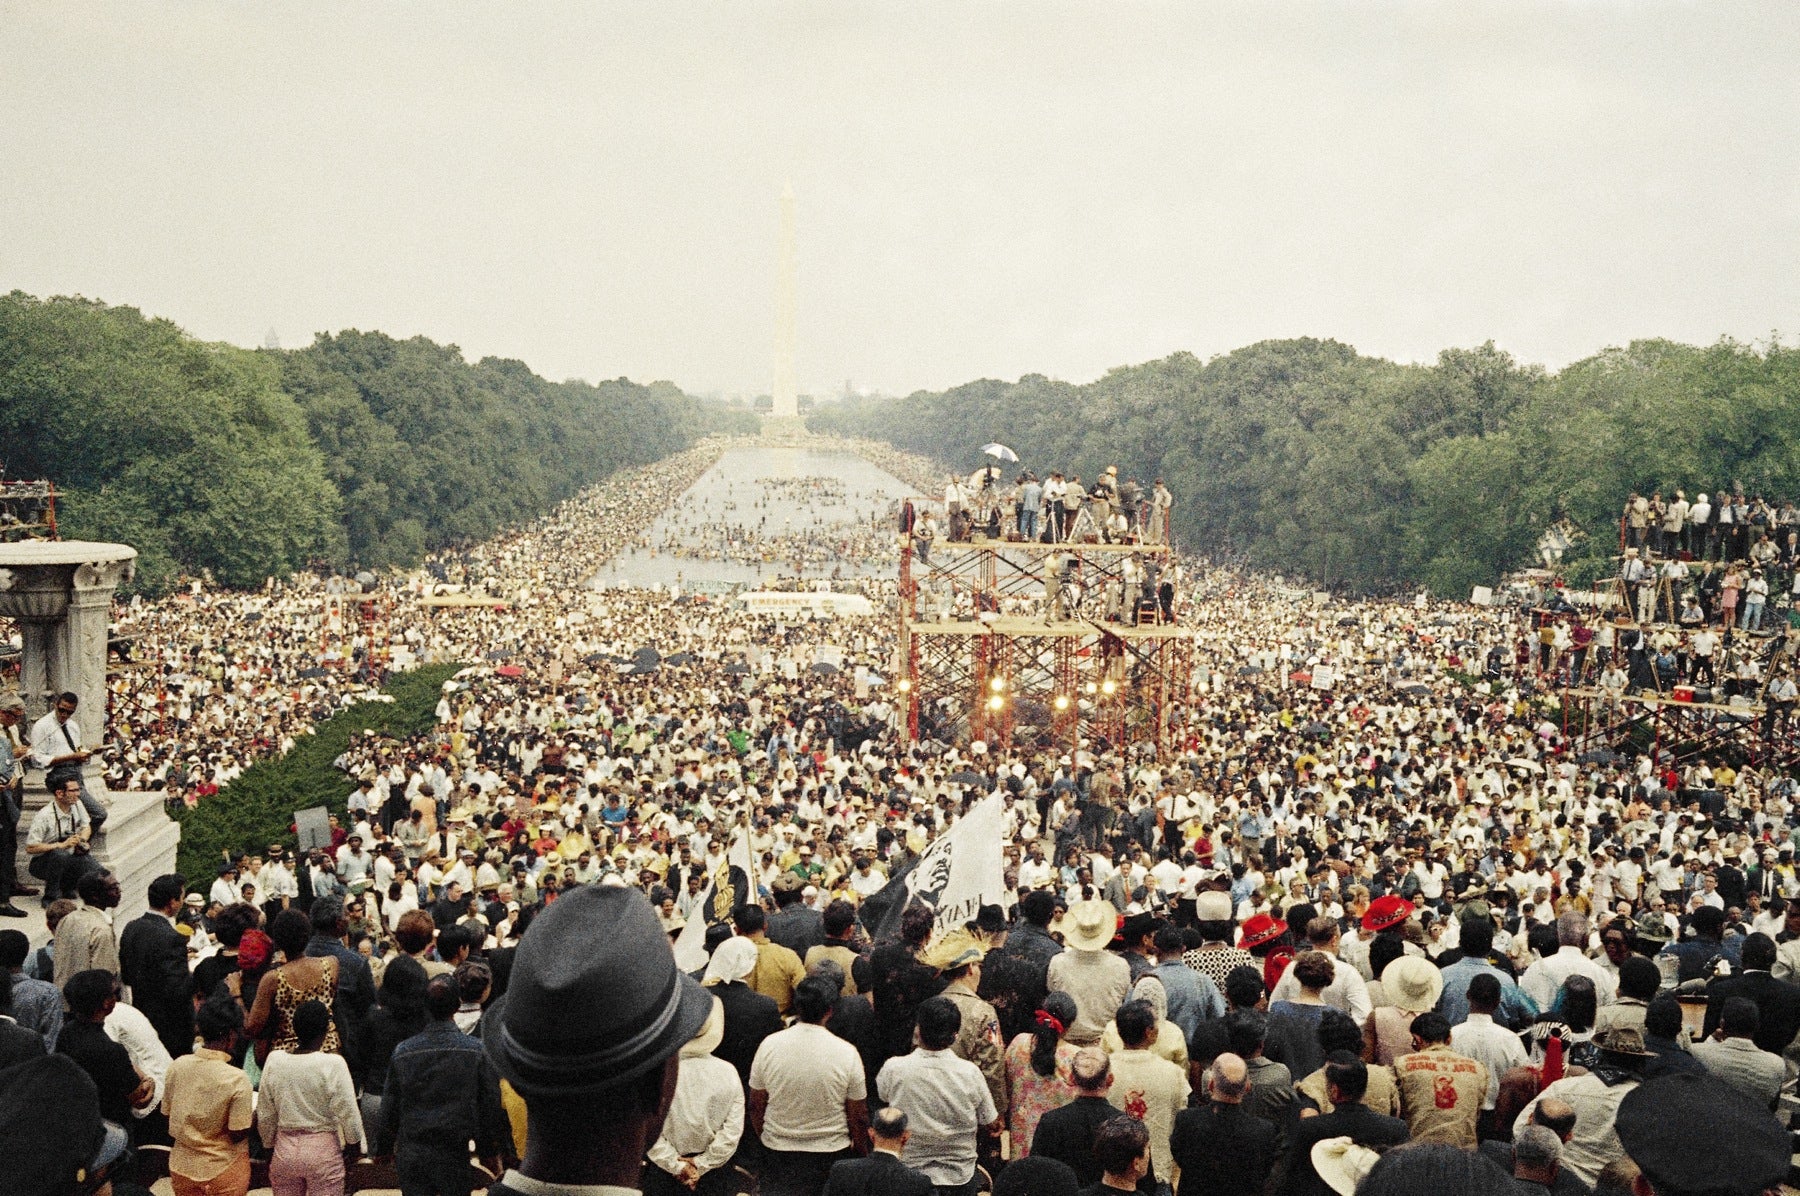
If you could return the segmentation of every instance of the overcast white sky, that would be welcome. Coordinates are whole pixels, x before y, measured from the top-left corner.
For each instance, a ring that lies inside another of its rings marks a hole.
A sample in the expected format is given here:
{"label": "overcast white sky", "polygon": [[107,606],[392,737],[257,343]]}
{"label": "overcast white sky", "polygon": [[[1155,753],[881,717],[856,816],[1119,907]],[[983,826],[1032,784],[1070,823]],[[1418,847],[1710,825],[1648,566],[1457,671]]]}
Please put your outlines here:
{"label": "overcast white sky", "polygon": [[457,343],[470,356],[516,356],[550,377],[669,379],[696,391],[764,392],[770,375],[778,194],[788,178],[799,194],[801,388],[907,390],[1034,372],[1075,380],[1182,349],[1207,357],[1264,338],[1314,334],[1408,361],[1491,338],[1526,359],[1558,365],[1638,336],[1759,338],[1800,328],[1800,7],[1767,3],[1379,2],[866,2],[250,3],[0,0],[0,288],[131,303],[206,338],[256,345],[272,326],[289,347],[352,326]]}

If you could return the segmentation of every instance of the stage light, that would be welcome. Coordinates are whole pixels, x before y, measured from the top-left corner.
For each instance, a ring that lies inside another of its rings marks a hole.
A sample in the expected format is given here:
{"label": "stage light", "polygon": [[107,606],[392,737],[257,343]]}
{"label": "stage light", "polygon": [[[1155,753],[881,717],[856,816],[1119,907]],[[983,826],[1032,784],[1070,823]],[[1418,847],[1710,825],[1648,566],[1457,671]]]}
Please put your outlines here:
{"label": "stage light", "polygon": [[994,676],[989,683],[989,688],[996,693],[1002,692],[1005,688],[1005,679],[999,676]]}
{"label": "stage light", "polygon": [[908,679],[902,678],[897,683],[896,687],[899,692],[904,693],[910,692],[912,688],[912,682]]}
{"label": "stage light", "polygon": [[1094,694],[1099,690],[1096,684],[1092,682],[1088,682],[1086,685],[1085,690],[1090,696]]}
{"label": "stage light", "polygon": [[988,699],[987,705],[989,709],[996,712],[1002,709],[1005,705],[1005,701],[1003,697],[997,695]]}
{"label": "stage light", "polygon": [[1101,688],[1103,693],[1107,695],[1111,695],[1116,692],[1117,684],[1113,679],[1107,679],[1102,684]]}
{"label": "stage light", "polygon": [[1070,701],[1067,695],[1057,695],[1054,700],[1054,707],[1059,711],[1065,710],[1069,707]]}

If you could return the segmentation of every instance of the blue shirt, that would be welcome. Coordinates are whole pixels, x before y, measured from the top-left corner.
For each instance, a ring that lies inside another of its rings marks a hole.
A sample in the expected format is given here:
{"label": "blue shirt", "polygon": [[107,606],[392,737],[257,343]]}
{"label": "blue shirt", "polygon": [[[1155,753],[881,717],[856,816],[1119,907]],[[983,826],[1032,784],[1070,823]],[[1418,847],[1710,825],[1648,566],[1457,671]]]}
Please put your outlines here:
{"label": "blue shirt", "polygon": [[1452,1027],[1466,1022],[1469,1012],[1467,989],[1471,979],[1480,974],[1492,975],[1500,982],[1501,1002],[1496,1019],[1513,1029],[1520,1029],[1532,1022],[1540,1012],[1534,1000],[1522,990],[1501,970],[1482,960],[1466,957],[1442,970],[1443,990],[1435,1010],[1446,1017]]}
{"label": "blue shirt", "polygon": [[1169,1021],[1180,1027],[1186,1039],[1191,1043],[1202,1022],[1222,1018],[1226,1011],[1225,1001],[1211,978],[1188,967],[1179,958],[1158,965],[1149,972],[1161,982],[1167,997],[1167,1016]]}

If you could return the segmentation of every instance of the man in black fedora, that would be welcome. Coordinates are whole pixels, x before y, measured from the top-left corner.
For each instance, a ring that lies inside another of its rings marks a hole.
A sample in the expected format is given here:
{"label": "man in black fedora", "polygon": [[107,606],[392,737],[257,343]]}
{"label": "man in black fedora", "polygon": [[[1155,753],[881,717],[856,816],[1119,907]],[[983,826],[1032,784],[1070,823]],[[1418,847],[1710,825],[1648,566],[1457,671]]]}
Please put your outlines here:
{"label": "man in black fedora", "polygon": [[535,919],[518,946],[508,992],[490,1006],[481,1026],[482,1044],[492,1064],[526,1102],[528,1127],[524,1160],[489,1189],[490,1196],[558,1196],[600,1186],[638,1190],[646,1149],[655,1141],[675,1091],[679,1048],[699,1031],[711,1011],[711,996],[678,968],[657,916],[641,893],[619,886],[584,886],[570,890]]}
{"label": "man in black fedora", "polygon": [[1711,1075],[1682,1074],[1658,1077],[1636,1087],[1621,1100],[1614,1122],[1619,1145],[1642,1172],[1633,1190],[1643,1196],[1671,1196],[1701,1191],[1725,1196],[1753,1196],[1777,1189],[1788,1176],[1791,1158],[1790,1136],[1784,1124],[1751,1099]]}

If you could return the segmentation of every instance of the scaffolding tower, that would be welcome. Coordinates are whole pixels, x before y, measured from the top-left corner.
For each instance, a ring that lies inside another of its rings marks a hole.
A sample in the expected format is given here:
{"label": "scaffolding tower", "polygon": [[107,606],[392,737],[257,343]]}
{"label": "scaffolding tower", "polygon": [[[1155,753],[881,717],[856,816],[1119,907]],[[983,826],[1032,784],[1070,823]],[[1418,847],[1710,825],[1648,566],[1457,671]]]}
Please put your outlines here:
{"label": "scaffolding tower", "polygon": [[1177,738],[1192,704],[1195,657],[1193,631],[1177,622],[1169,547],[1137,543],[1038,543],[977,539],[966,542],[935,542],[929,560],[919,560],[903,545],[899,561],[898,679],[907,740],[980,741],[1002,750],[1015,744],[1071,751],[1084,739],[1114,747],[1145,743],[1161,748]]}
{"label": "scaffolding tower", "polygon": [[0,541],[11,542],[32,539],[58,540],[55,505],[58,495],[53,483],[47,480],[7,480],[0,477]]}
{"label": "scaffolding tower", "polygon": [[392,651],[390,632],[393,600],[386,593],[351,592],[323,595],[324,607],[321,618],[319,660],[320,667],[351,671],[368,684],[379,685],[384,682],[391,667]]}

